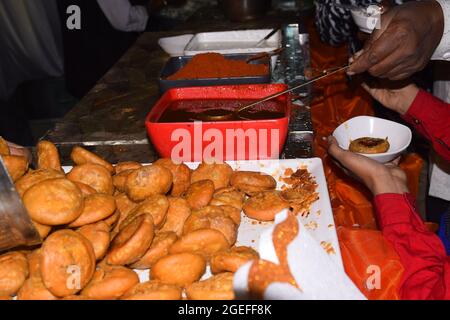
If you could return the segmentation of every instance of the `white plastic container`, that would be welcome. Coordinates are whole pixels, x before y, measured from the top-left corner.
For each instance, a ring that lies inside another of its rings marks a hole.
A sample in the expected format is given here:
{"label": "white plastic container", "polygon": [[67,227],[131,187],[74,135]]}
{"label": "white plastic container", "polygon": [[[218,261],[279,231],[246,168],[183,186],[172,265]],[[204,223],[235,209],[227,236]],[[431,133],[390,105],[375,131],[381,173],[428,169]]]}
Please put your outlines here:
{"label": "white plastic container", "polygon": [[360,116],[351,119],[340,125],[333,133],[333,134],[341,148],[348,150],[351,141],[364,137],[378,138],[383,139],[387,137],[390,145],[388,152],[376,154],[361,154],[381,163],[385,163],[393,160],[399,156],[410,145],[412,138],[412,132],[407,126],[391,121],[379,118],[368,116]]}
{"label": "white plastic container", "polygon": [[251,53],[266,52],[280,48],[281,44],[281,31],[277,32],[259,47],[255,45],[273,30],[271,29],[259,29],[257,30],[249,30],[201,33],[196,34],[187,45],[184,52],[185,55],[194,55],[199,53],[214,52],[224,54]]}

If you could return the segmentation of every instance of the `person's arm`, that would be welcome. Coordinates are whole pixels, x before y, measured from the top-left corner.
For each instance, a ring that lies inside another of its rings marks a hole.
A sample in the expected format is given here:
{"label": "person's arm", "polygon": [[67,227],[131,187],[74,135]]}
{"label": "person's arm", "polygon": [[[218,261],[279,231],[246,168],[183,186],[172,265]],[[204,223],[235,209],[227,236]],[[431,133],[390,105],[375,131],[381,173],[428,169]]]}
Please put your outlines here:
{"label": "person's arm", "polygon": [[126,32],[141,32],[145,30],[148,22],[149,17],[148,12],[145,6],[132,6],[129,0],[97,0],[97,2],[110,23],[115,29]]}
{"label": "person's arm", "polygon": [[374,200],[380,226],[384,237],[392,244],[399,256],[404,268],[404,272],[400,289],[400,295],[402,299],[450,299],[450,258],[446,256],[445,248],[439,238],[433,233],[428,231],[416,210],[413,197],[409,194],[381,194],[376,196]]}
{"label": "person's arm", "polygon": [[[388,108],[399,113],[408,122],[415,127],[417,131],[425,136],[432,144],[436,152],[446,160],[450,162],[450,105],[422,90],[413,84],[405,85],[398,83],[387,81],[378,85],[369,86],[367,83],[362,85],[373,97],[383,105]],[[403,86],[398,88],[398,85]]]}
{"label": "person's arm", "polygon": [[441,6],[444,17],[444,30],[442,38],[431,59],[434,60],[443,60],[450,61],[450,0],[436,0]]}
{"label": "person's arm", "polygon": [[413,125],[415,129],[427,138],[432,144],[435,151],[446,160],[450,162],[450,105],[420,89],[418,93],[408,110],[403,116],[406,121]]}
{"label": "person's arm", "polygon": [[328,141],[329,145],[328,152],[343,167],[348,170],[365,184],[373,194],[379,224],[386,239],[393,245],[401,260],[404,270],[400,291],[401,297],[405,299],[450,299],[450,261],[440,240],[435,234],[427,231],[415,208],[413,199],[408,190],[406,174],[399,168],[392,164],[384,165],[362,155],[345,150],[340,147],[334,137],[329,137]]}
{"label": "person's arm", "polygon": [[434,0],[424,0],[422,1],[412,1],[390,9],[381,16],[381,29],[374,30],[370,38],[365,44],[362,54],[356,57],[354,62],[347,71],[350,75],[362,73],[367,71],[372,75],[381,78],[387,78],[393,80],[399,80],[407,78],[414,73],[421,70],[426,66],[442,39],[444,31],[444,13],[440,4]]}

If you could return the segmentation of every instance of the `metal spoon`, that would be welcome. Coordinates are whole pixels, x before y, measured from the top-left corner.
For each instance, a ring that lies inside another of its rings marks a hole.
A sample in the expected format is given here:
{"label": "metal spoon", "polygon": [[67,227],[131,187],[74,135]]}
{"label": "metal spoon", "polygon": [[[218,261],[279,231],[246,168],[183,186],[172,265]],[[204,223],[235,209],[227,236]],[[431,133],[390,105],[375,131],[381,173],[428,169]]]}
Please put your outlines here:
{"label": "metal spoon", "polygon": [[247,110],[261,103],[271,100],[275,98],[291,92],[320,80],[329,76],[345,70],[351,66],[347,65],[346,66],[328,69],[322,71],[322,75],[316,77],[306,82],[283,91],[266,97],[262,99],[244,106],[233,112],[225,110],[210,110],[203,112],[199,114],[199,118],[204,121],[220,121],[233,119],[235,116],[239,117],[239,115],[242,111]]}
{"label": "metal spoon", "polygon": [[258,48],[266,41],[271,37],[277,32],[278,32],[279,28],[275,28],[255,45],[256,48]]}
{"label": "metal spoon", "polygon": [[285,48],[280,48],[273,50],[273,51],[261,53],[248,58],[246,61],[248,63],[252,61],[254,61],[262,59],[271,57],[280,54],[283,50],[284,52]]}

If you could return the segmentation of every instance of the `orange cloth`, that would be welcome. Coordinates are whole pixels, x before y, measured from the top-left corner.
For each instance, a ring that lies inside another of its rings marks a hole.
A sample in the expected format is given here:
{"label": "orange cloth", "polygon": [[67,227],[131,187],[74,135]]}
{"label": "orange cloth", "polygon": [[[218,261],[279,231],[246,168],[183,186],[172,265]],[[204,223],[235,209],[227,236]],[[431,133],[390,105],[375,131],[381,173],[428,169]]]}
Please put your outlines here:
{"label": "orange cloth", "polygon": [[404,156],[399,166],[406,172],[408,179],[408,187],[411,193],[412,194],[417,197],[419,190],[419,178],[422,166],[424,161],[419,155],[415,154],[408,154]]}
{"label": "orange cloth", "polygon": [[[362,185],[342,172],[326,154],[327,142],[321,139],[331,135],[335,128],[347,120],[359,115],[374,115],[371,98],[361,87],[351,88],[344,74],[337,74],[323,80],[315,85],[315,98],[311,105],[312,120],[316,134],[314,145],[315,154],[323,159],[325,172],[329,188],[332,206],[345,268],[348,275],[369,299],[398,299],[398,289],[403,271],[399,258],[393,248],[383,237],[377,226],[370,192]],[[348,60],[348,53],[345,47],[334,48],[326,45],[320,41],[312,22],[309,26],[312,52],[312,66],[320,70],[346,64]],[[418,192],[418,180],[423,161],[418,155],[411,154],[405,156],[400,165],[406,172],[411,193],[416,196]],[[370,266],[379,266],[381,273],[381,289],[368,290],[365,285],[366,281],[370,275],[366,272]]]}
{"label": "orange cloth", "polygon": [[[397,254],[390,244],[384,238],[380,231],[340,227],[338,230],[338,235],[340,243],[340,247],[346,271],[355,284],[368,299],[399,299],[398,286],[400,282],[403,271],[403,267],[400,262]],[[368,285],[372,285],[372,290],[368,289]]]}

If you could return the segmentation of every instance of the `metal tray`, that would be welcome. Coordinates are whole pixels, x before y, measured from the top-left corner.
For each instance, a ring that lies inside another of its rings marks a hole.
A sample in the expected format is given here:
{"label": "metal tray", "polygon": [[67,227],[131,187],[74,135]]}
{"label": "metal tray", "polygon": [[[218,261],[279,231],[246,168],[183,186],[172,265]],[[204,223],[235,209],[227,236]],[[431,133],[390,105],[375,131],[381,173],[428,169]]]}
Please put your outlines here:
{"label": "metal tray", "polygon": [[[187,64],[194,56],[181,56],[170,58],[162,70],[160,75],[159,82],[160,90],[161,94],[172,88],[174,88],[208,86],[232,85],[241,84],[266,84],[271,82],[271,61],[268,62],[259,60],[250,62],[253,64],[268,64],[268,74],[261,76],[250,76],[226,78],[211,78],[197,79],[175,80],[168,80],[167,78],[175,73]],[[223,55],[228,59],[237,60],[245,60],[255,54],[227,54]]]}

